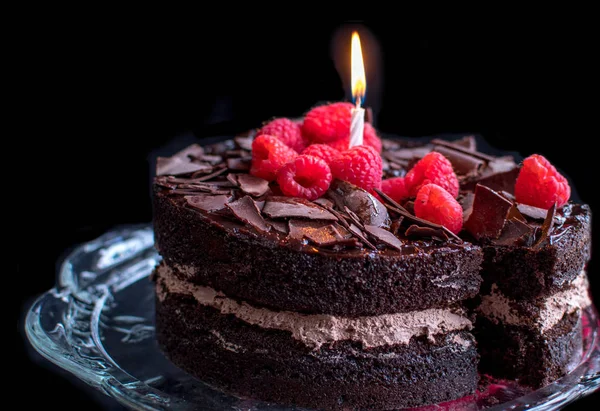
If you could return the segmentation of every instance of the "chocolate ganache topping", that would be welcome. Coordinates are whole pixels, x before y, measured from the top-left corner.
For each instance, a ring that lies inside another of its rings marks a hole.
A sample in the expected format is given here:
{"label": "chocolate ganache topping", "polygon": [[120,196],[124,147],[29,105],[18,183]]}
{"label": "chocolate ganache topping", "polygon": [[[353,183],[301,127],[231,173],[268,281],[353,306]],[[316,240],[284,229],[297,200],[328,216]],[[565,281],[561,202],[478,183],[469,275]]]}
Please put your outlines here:
{"label": "chocolate ganache topping", "polygon": [[[397,203],[380,191],[376,191],[380,198],[346,181],[333,180],[328,191],[319,199],[312,201],[300,198],[283,196],[276,184],[248,174],[250,164],[252,134],[204,147],[195,144],[168,158],[159,158],[155,182],[161,195],[183,198],[185,206],[211,217],[212,221],[239,231],[243,226],[248,233],[276,241],[281,245],[306,248],[307,250],[340,251],[364,250],[409,253],[441,243],[459,247],[464,241],[444,227],[416,217],[411,209]],[[485,160],[475,153],[474,161],[466,154],[473,146],[474,140],[467,138],[447,146],[443,143],[411,148],[407,148],[399,142],[386,141],[384,173],[393,174],[408,166],[410,162],[432,150],[453,151],[457,164],[471,175],[485,169]]]}

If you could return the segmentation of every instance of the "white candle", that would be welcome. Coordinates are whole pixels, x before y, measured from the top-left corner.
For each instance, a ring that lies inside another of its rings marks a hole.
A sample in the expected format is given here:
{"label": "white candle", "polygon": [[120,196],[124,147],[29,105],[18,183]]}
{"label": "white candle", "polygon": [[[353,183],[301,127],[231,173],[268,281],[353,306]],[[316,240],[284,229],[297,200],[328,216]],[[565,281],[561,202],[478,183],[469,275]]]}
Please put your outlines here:
{"label": "white candle", "polygon": [[363,138],[365,110],[358,105],[352,109],[351,116],[350,131],[350,135],[349,148],[359,145],[363,145]]}
{"label": "white candle", "polygon": [[363,144],[363,138],[365,111],[361,106],[361,100],[364,98],[366,90],[366,79],[361,47],[358,32],[353,32],[351,42],[351,85],[353,98],[356,100],[356,106],[352,109],[351,114],[349,148]]}

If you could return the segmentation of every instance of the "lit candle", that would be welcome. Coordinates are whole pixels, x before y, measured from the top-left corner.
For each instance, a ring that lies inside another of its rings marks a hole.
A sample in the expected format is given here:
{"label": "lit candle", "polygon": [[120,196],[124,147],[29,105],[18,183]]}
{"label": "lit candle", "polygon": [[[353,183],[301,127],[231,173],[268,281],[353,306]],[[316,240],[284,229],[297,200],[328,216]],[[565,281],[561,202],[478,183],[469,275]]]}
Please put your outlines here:
{"label": "lit candle", "polygon": [[361,104],[366,92],[366,79],[361,48],[360,39],[357,32],[353,32],[351,43],[351,82],[352,96],[356,106],[352,109],[351,118],[349,147],[363,144],[363,136],[365,111],[361,106]]}

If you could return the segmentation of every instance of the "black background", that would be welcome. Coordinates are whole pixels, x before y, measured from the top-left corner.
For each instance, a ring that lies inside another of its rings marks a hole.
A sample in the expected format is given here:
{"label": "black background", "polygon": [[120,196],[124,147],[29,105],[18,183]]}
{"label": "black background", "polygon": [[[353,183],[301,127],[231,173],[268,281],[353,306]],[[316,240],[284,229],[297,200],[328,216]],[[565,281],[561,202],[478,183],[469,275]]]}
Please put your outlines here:
{"label": "black background", "polygon": [[[139,17],[125,22],[103,21],[92,24],[84,20],[51,26],[20,52],[22,76],[13,82],[23,90],[18,103],[25,117],[15,134],[7,137],[21,147],[4,155],[15,157],[6,183],[9,190],[17,189],[18,196],[9,197],[15,216],[17,245],[16,270],[19,372],[41,394],[32,396],[46,402],[59,395],[64,409],[117,407],[114,403],[68,378],[30,352],[22,336],[22,314],[34,297],[53,286],[58,262],[73,245],[93,239],[115,225],[150,222],[150,160],[158,153],[169,154],[174,148],[174,139],[186,132],[197,138],[230,134],[256,126],[273,116],[298,116],[318,102],[348,99],[349,31],[357,28],[362,36],[367,72],[367,104],[376,109],[376,127],[385,132],[409,137],[449,133],[478,133],[497,148],[519,151],[523,155],[542,153],[571,179],[580,199],[597,209],[596,153],[588,147],[597,137],[597,113],[588,98],[596,99],[591,85],[598,79],[590,26],[585,22],[559,23],[543,27],[505,22],[491,27],[487,21],[439,25],[432,22],[419,26],[367,22],[357,23],[250,19],[245,22],[198,22],[167,25]],[[600,286],[592,262],[590,279],[595,296],[600,295]],[[591,405],[591,397],[571,406]]]}

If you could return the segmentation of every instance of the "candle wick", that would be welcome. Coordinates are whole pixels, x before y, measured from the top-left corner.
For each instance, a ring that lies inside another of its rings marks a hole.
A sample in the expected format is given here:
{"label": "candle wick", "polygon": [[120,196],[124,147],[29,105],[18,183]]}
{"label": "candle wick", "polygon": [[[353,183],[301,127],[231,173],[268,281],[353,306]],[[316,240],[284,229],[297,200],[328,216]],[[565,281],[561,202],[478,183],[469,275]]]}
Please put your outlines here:
{"label": "candle wick", "polygon": [[361,106],[361,96],[357,96],[356,101],[356,109],[359,109]]}

